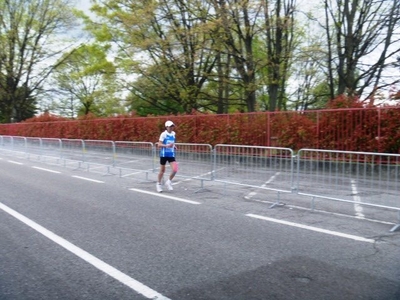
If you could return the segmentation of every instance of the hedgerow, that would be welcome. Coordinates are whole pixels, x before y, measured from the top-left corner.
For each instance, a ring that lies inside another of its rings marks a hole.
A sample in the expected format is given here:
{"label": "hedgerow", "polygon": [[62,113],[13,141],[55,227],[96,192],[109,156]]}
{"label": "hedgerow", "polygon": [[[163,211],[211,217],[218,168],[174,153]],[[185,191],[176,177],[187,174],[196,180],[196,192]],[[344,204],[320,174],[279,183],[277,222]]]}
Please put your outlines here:
{"label": "hedgerow", "polygon": [[400,153],[400,104],[388,106],[374,107],[366,107],[357,99],[341,96],[329,103],[327,109],[321,110],[299,112],[295,111],[245,113],[225,114],[219,115],[195,112],[188,115],[180,115],[137,117],[132,115],[109,118],[97,118],[92,115],[76,120],[72,120],[49,114],[44,114],[20,123],[4,124],[0,125],[0,135],[52,138],[99,140],[156,142],[160,134],[164,129],[164,121],[171,119],[176,125],[178,142],[185,143],[212,144],[210,145],[223,144],[283,147],[297,150],[304,148],[388,153]]}

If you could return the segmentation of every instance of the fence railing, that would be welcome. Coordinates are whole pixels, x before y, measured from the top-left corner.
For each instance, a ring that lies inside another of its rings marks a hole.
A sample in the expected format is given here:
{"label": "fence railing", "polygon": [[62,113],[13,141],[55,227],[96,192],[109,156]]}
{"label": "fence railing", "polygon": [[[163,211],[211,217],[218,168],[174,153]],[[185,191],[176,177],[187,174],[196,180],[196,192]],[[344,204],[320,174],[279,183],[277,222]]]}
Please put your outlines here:
{"label": "fence railing", "polygon": [[129,142],[117,141],[113,143],[113,160],[109,163],[111,163],[113,167],[118,167],[120,176],[129,176],[133,173],[140,172],[154,172],[155,168],[154,153],[154,147],[153,143],[147,142]]}
{"label": "fence railing", "polygon": [[[400,155],[359,152],[335,151],[308,149],[303,149],[298,152],[297,157],[296,187],[299,194],[339,201],[356,203],[359,204],[362,200],[362,205],[367,205],[385,208],[395,208],[400,210]],[[364,197],[360,199],[361,194]]]}
{"label": "fence railing", "polygon": [[283,192],[291,192],[293,188],[293,152],[291,149],[283,148],[228,145],[219,144],[214,147],[213,174],[213,179],[217,181],[252,187],[261,188]]}
{"label": "fence railing", "polygon": [[[214,148],[207,144],[193,144],[177,143],[179,171],[177,176],[188,179],[200,180],[202,189],[204,181],[211,181],[278,192],[278,200],[271,207],[280,204],[279,199],[280,193],[290,193],[310,197],[313,210],[315,198],[336,201],[335,203],[351,203],[355,206],[367,206],[398,211],[399,222],[390,231],[400,229],[400,155],[394,154],[322,150],[314,149],[300,149],[296,155],[290,148],[248,146],[217,144]],[[148,174],[157,172],[159,165],[158,151],[156,145],[150,142],[133,142],[37,138],[6,136],[0,136],[0,152],[30,159],[35,158],[42,161],[54,160],[66,166],[70,163],[78,167],[104,166],[109,173],[111,168],[118,170],[120,177],[140,173]],[[356,210],[357,217],[362,217],[363,211]]]}

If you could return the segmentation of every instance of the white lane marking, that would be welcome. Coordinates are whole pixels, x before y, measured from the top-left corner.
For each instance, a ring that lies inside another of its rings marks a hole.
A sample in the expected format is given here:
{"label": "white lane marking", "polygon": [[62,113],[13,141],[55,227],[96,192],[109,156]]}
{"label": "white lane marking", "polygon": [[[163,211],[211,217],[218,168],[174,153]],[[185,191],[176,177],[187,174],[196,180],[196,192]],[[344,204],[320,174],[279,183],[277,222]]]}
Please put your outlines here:
{"label": "white lane marking", "polygon": [[138,171],[136,172],[130,173],[123,175],[120,176],[121,178],[126,177],[128,177],[132,175],[140,174],[144,173],[142,171]]}
{"label": "white lane marking", "polygon": [[136,280],[87,252],[52,232],[28,218],[5,205],[0,202],[0,209],[1,209],[15,218],[24,223],[41,234],[72,253],[103,272],[119,281],[138,293],[149,299],[160,300],[170,300],[170,299],[155,291],[140,282]]}
{"label": "white lane marking", "polygon": [[10,160],[8,160],[8,162],[19,165],[23,165],[23,163]]}
{"label": "white lane marking", "polygon": [[364,213],[363,212],[363,207],[359,204],[362,202],[360,197],[358,196],[358,192],[356,184],[356,181],[352,179],[351,181],[351,185],[353,197],[354,201],[355,201],[354,206],[355,211],[356,215],[357,218],[364,219],[365,217]]}
{"label": "white lane marking", "polygon": [[254,218],[272,222],[304,229],[313,231],[327,234],[350,239],[357,241],[372,243],[376,243],[373,239],[369,239],[362,237],[343,233],[319,228],[301,224],[296,223],[267,217],[262,216],[253,214],[247,214],[245,215]]}
{"label": "white lane marking", "polygon": [[130,188],[130,190],[142,193],[156,196],[173,200],[187,203],[197,205],[201,204],[202,203],[198,202],[181,198],[176,197],[162,194],[160,193],[151,192],[143,190],[132,188]]}
{"label": "white lane marking", "polygon": [[44,171],[54,173],[59,174],[62,172],[52,170],[39,167],[33,166],[32,168]]}
{"label": "white lane marking", "polygon": [[[338,213],[316,209],[315,209],[312,211],[317,212],[332,215],[348,218],[354,218],[354,216],[353,215]],[[376,223],[388,225],[396,225],[396,223],[367,218],[362,219],[364,220]],[[310,210],[309,208],[293,205],[286,204],[286,208],[287,207],[290,209],[295,209],[307,211],[311,211]],[[272,204],[276,203],[272,201],[261,200],[253,200],[256,202],[271,204]]]}
{"label": "white lane marking", "polygon": [[[276,176],[277,176],[281,173],[279,172],[276,173],[276,174],[272,176],[269,180],[262,185],[261,184],[261,188],[264,188],[265,187],[270,183],[275,180]],[[254,192],[250,192],[247,196],[243,197],[248,200],[249,200],[258,193],[256,192],[252,191]]]}
{"label": "white lane marking", "polygon": [[101,181],[88,178],[79,176],[72,176],[72,177],[84,180],[93,182],[98,183],[104,183],[104,181]]}
{"label": "white lane marking", "polygon": [[225,168],[219,168],[214,171],[210,171],[210,172],[203,173],[199,175],[184,179],[179,181],[175,181],[173,184],[173,185],[182,183],[183,182],[184,182],[201,179],[205,180],[206,181],[211,179],[203,179],[204,176],[210,175],[224,169]]}

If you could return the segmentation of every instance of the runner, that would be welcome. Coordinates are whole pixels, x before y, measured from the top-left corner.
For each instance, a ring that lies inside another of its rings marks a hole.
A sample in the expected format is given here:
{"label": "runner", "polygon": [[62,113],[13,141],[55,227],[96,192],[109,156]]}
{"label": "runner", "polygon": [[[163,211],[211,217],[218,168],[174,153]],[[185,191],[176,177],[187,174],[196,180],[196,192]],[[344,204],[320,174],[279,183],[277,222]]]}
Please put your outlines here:
{"label": "runner", "polygon": [[166,130],[161,133],[157,146],[160,148],[160,171],[158,175],[158,181],[156,185],[157,192],[162,192],[163,190],[162,186],[162,182],[166,167],[167,162],[171,165],[172,170],[169,176],[169,179],[165,182],[165,186],[166,186],[168,190],[173,191],[172,182],[171,182],[178,170],[178,165],[175,158],[175,131],[174,133],[175,124],[171,121],[166,121],[165,126]]}

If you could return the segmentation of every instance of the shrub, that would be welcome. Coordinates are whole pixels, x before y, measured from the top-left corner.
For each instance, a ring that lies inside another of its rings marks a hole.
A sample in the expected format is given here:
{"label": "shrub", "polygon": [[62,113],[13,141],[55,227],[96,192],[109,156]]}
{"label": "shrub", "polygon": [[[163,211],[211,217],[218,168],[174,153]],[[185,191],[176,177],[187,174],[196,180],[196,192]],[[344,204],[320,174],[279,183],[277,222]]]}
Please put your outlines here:
{"label": "shrub", "polygon": [[303,148],[389,153],[400,153],[400,105],[367,108],[356,98],[341,96],[329,102],[326,110],[295,112],[278,112],[240,113],[219,115],[194,112],[188,115],[179,115],[138,117],[134,115],[120,116],[113,118],[94,118],[92,114],[77,120],[71,120],[56,116],[47,113],[30,119],[22,123],[0,124],[0,135],[6,135],[51,138],[86,139],[101,140],[156,142],[160,134],[164,129],[164,122],[172,119],[177,126],[177,141],[181,143],[212,144],[228,144],[262,146],[274,146],[290,148],[296,150]]}

